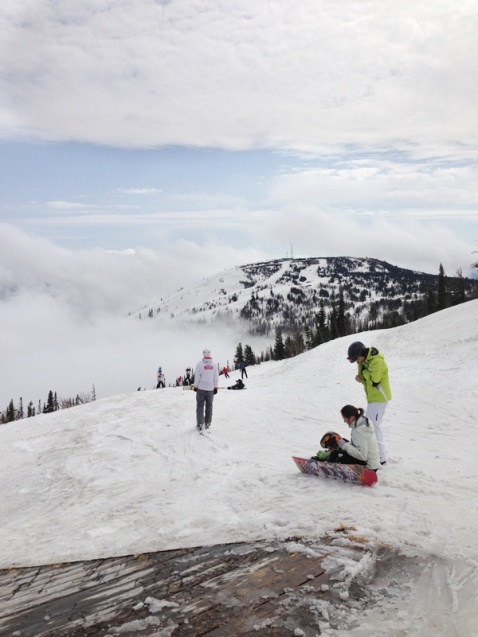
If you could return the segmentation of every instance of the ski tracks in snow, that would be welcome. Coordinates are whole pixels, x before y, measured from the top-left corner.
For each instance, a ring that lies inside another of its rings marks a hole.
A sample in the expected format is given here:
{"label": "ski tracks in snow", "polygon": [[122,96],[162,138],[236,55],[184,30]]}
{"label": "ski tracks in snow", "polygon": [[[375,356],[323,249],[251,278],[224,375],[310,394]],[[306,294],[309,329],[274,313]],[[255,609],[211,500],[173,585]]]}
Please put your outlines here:
{"label": "ski tracks in snow", "polygon": [[417,566],[411,571],[410,596],[403,618],[403,635],[410,637],[469,637],[476,634],[476,605],[478,601],[478,564],[475,560],[433,558],[417,558]]}
{"label": "ski tracks in snow", "polygon": [[[453,499],[453,493],[435,491],[415,489],[410,491],[411,495],[405,506],[395,511],[396,536],[401,540],[402,548],[411,557],[415,556],[415,561],[408,560],[408,565],[413,564],[408,573],[410,595],[404,608],[398,607],[396,613],[402,615],[401,634],[407,637],[468,637],[476,633],[476,606],[478,602],[478,562],[473,556],[474,551],[468,548],[468,555],[463,555],[463,549],[477,544],[472,540],[476,529],[461,509],[468,499],[463,496]],[[351,631],[351,637],[362,633]],[[407,484],[400,484],[399,488],[406,488]],[[387,478],[387,485],[393,482]]]}

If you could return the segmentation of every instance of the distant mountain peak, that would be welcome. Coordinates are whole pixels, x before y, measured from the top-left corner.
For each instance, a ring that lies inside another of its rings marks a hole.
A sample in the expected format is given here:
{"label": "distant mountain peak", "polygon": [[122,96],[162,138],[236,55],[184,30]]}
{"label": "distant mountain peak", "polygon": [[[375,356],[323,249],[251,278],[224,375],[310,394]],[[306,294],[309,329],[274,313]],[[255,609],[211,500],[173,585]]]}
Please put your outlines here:
{"label": "distant mountain peak", "polygon": [[[219,320],[248,322],[250,332],[266,333],[280,327],[286,330],[315,324],[317,314],[322,307],[329,314],[342,295],[349,321],[363,325],[371,318],[375,320],[387,313],[400,312],[404,304],[421,301],[437,284],[438,276],[398,267],[379,259],[367,257],[341,257],[284,258],[238,266],[185,286],[147,309],[147,316],[152,317],[160,315],[188,321],[213,322]],[[135,314],[144,318],[144,310]]]}

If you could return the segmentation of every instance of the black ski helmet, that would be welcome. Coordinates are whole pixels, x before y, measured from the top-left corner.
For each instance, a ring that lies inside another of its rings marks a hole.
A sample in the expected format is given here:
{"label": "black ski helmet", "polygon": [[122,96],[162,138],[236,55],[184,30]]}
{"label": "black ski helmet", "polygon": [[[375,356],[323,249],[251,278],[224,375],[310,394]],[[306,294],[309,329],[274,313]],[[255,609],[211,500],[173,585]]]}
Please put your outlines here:
{"label": "black ski helmet", "polygon": [[356,362],[357,358],[362,355],[362,352],[367,349],[362,342],[356,341],[351,344],[348,349],[347,355],[347,359],[352,362]]}
{"label": "black ski helmet", "polygon": [[326,449],[333,450],[339,449],[336,440],[337,435],[334,431],[330,431],[322,436],[320,443],[321,447]]}

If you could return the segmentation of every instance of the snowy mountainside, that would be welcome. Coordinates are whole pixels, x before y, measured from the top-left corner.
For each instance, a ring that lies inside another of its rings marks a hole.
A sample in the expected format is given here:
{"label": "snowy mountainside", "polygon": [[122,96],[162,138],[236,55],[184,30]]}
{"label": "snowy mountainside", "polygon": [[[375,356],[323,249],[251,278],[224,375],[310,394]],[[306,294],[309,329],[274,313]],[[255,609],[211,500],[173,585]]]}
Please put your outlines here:
{"label": "snowy mountainside", "polygon": [[[377,607],[343,606],[351,620],[350,635],[437,637],[474,634],[477,620],[476,570],[478,509],[472,505],[478,486],[475,451],[478,445],[476,376],[478,355],[477,299],[448,309],[403,326],[335,339],[293,358],[250,366],[246,392],[226,391],[240,374],[220,378],[220,389],[214,400],[213,424],[207,437],[195,432],[195,393],[178,388],[132,392],[0,427],[0,509],[2,513],[0,567],[37,565],[230,542],[301,536],[317,540],[341,526],[355,530],[365,545],[392,549],[415,565],[407,574],[407,586],[380,591],[380,561],[368,562],[362,568],[378,569]],[[290,456],[316,453],[322,433],[332,428],[345,436],[348,428],[340,419],[340,409],[346,402],[365,407],[362,387],[354,381],[355,367],[345,360],[348,345],[357,338],[384,351],[390,371],[393,396],[383,423],[390,458],[374,487],[368,488],[300,475]],[[327,568],[353,583],[346,575],[353,566],[339,556],[331,558]],[[345,632],[328,630],[330,637],[340,637]]]}
{"label": "snowy mountainside", "polygon": [[211,322],[218,320],[228,322],[241,320],[250,322],[252,332],[268,332],[277,325],[313,323],[322,301],[325,309],[330,310],[339,297],[340,289],[344,294],[347,312],[357,320],[365,320],[374,308],[375,317],[386,311],[398,310],[404,301],[414,301],[423,297],[436,284],[438,276],[400,268],[373,258],[324,257],[322,258],[282,259],[236,267],[181,288],[176,292],[134,314],[139,317],[169,316],[176,319]]}

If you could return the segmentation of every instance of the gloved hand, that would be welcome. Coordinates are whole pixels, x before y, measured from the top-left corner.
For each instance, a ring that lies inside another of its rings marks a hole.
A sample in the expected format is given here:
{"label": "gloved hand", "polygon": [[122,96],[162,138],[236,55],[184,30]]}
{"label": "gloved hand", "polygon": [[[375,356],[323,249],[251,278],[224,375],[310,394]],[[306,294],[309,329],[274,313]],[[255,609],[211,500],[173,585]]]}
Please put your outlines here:
{"label": "gloved hand", "polygon": [[218,390],[218,388],[214,388],[214,395],[216,395]]}
{"label": "gloved hand", "polygon": [[197,387],[193,386],[193,389],[196,393],[197,391]]}
{"label": "gloved hand", "polygon": [[316,454],[316,455],[310,458],[311,460],[324,461],[328,460],[330,456],[330,451],[323,450],[319,450]]}

